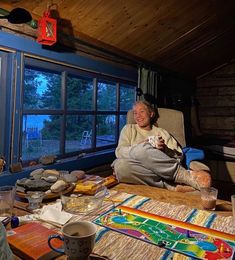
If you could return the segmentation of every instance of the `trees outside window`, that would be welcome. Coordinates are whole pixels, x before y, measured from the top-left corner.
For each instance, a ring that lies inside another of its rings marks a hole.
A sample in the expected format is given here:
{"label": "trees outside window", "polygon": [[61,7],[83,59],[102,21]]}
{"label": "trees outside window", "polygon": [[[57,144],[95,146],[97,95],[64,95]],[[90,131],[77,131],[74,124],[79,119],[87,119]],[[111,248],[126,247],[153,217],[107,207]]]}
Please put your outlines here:
{"label": "trees outside window", "polygon": [[84,151],[88,152],[92,152],[109,148],[116,146],[120,130],[125,123],[127,111],[132,107],[136,97],[136,85],[109,77],[101,77],[95,74],[87,73],[67,67],[58,65],[54,66],[48,62],[40,62],[37,60],[34,65],[34,59],[27,59],[25,65],[21,128],[22,133],[21,144],[21,156],[23,161],[28,161],[39,158],[44,155],[55,154],[60,157],[70,156]]}

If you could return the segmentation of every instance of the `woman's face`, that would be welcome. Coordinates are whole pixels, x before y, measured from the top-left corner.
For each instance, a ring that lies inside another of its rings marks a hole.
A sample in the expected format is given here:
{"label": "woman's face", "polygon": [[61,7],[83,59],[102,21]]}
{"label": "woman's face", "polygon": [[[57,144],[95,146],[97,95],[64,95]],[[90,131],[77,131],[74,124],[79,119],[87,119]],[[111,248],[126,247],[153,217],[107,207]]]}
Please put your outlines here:
{"label": "woman's face", "polygon": [[138,103],[133,107],[134,117],[135,122],[137,123],[139,127],[144,129],[146,130],[150,130],[152,126],[151,125],[150,121],[152,116],[153,116],[153,112],[150,112],[146,105],[142,104],[143,103]]}

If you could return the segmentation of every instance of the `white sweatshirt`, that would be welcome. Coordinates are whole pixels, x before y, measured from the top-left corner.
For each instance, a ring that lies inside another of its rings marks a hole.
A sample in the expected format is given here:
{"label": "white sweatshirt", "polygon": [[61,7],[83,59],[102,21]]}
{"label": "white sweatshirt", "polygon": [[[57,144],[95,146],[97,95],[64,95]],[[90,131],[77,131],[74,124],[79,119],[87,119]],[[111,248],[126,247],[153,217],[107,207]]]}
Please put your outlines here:
{"label": "white sweatshirt", "polygon": [[182,149],[175,139],[164,129],[154,126],[153,125],[151,130],[146,130],[142,129],[136,124],[128,124],[123,127],[123,128],[120,134],[118,145],[115,151],[116,157],[119,158],[129,158],[129,152],[131,148],[133,145],[137,145],[142,142],[150,136],[161,136],[164,140],[167,147],[165,151],[166,154],[171,157],[176,157],[182,159],[183,157]]}

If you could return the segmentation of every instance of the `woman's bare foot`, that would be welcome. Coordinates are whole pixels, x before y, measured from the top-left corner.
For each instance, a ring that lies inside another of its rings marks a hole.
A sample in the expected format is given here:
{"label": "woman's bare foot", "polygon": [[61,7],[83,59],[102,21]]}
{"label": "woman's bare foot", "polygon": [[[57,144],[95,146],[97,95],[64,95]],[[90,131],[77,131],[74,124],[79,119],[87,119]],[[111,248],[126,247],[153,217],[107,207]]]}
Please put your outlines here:
{"label": "woman's bare foot", "polygon": [[206,188],[211,186],[211,178],[210,174],[206,171],[190,171],[190,173],[189,173],[192,177],[195,182],[195,187],[193,184],[192,186],[200,190],[200,188]]}
{"label": "woman's bare foot", "polygon": [[199,171],[190,171],[186,170],[182,167],[178,170],[177,174],[175,178],[175,182],[179,184],[185,184],[194,188],[198,190],[205,187],[210,187],[211,185],[211,178],[210,174],[206,171],[201,170]]}

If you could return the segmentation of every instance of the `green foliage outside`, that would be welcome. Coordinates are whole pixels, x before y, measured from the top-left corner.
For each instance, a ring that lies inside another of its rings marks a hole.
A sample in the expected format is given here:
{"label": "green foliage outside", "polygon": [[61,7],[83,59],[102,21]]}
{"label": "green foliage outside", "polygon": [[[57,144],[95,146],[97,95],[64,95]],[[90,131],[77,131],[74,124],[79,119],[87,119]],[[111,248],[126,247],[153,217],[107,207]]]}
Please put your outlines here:
{"label": "green foliage outside", "polygon": [[[35,114],[44,110],[47,119],[44,119],[42,128],[40,129],[43,140],[61,140],[61,135],[62,123],[65,122],[65,137],[66,141],[77,141],[81,139],[83,131],[88,131],[92,130],[92,124],[95,120],[95,116],[91,114],[94,110],[94,87],[92,78],[79,77],[72,75],[67,75],[66,80],[66,94],[64,98],[61,88],[62,78],[62,74],[58,74],[54,72],[42,71],[32,68],[25,68],[24,83],[24,98],[23,102],[24,120],[23,131],[26,131],[28,122],[30,118],[26,111],[28,110],[37,112]],[[111,114],[109,115],[99,115],[99,111],[111,111],[115,112],[117,107],[117,91],[116,83],[110,82],[98,82],[97,91],[97,136],[102,135],[110,135],[115,136],[115,128],[116,116]],[[130,109],[135,99],[135,89],[121,84],[120,91],[120,110],[123,111]],[[66,115],[63,115],[64,111],[66,111]],[[65,121],[61,120],[65,117]],[[31,145],[28,149],[32,149]],[[55,113],[53,116],[53,110]]]}

